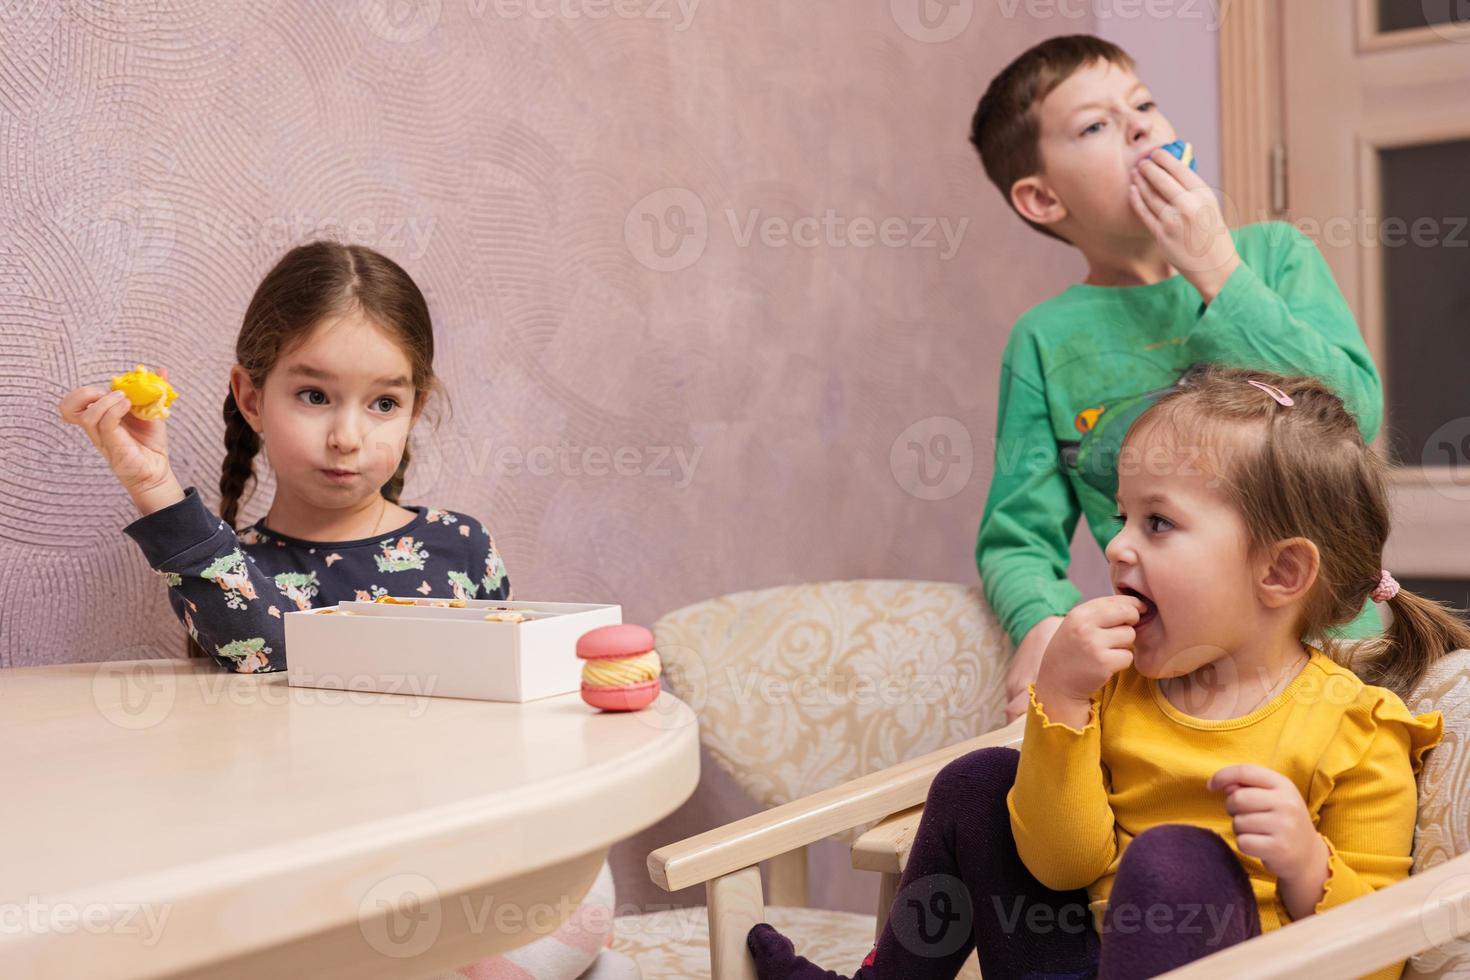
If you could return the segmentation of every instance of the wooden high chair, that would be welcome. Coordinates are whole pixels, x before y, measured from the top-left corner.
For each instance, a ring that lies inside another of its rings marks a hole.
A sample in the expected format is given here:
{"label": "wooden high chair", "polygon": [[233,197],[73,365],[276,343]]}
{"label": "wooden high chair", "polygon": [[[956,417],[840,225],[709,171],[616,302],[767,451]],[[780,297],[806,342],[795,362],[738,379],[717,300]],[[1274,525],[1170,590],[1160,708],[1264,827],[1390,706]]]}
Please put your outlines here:
{"label": "wooden high chair", "polygon": [[[755,980],[744,936],[756,922],[769,921],[793,939],[798,952],[839,973],[856,969],[887,917],[932,778],[950,760],[981,747],[1021,745],[1024,717],[1003,728],[1003,680],[1011,645],[977,591],[945,583],[862,581],[797,586],[732,595],[686,607],[662,619],[654,630],[671,689],[695,709],[708,753],[768,810],[656,850],[647,859],[652,879],[668,891],[704,883],[708,907],[618,918],[613,946],[635,957],[648,980],[710,976],[717,980]],[[1351,977],[1412,956],[1405,980],[1470,977],[1470,708],[1470,649],[1440,659],[1408,701],[1411,712],[1442,711],[1446,734],[1419,774],[1419,808],[1411,876],[1394,886],[1248,941],[1170,973],[1169,977],[1224,978]],[[785,680],[861,669],[870,678],[887,668],[958,680],[930,703],[913,695],[866,707],[850,698],[812,704],[762,693],[759,679]],[[805,847],[830,836],[850,842],[853,867],[878,872],[876,917],[805,910]],[[773,906],[767,908],[758,866],[769,864]],[[961,977],[980,976],[973,953]]]}

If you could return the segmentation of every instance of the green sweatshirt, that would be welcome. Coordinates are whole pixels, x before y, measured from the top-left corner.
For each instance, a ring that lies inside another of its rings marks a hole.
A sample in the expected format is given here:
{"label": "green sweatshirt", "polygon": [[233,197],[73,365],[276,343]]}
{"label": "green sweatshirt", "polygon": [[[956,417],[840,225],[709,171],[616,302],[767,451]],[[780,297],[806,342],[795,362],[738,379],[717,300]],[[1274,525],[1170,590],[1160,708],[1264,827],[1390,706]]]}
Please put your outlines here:
{"label": "green sweatshirt", "polygon": [[[1382,420],[1382,382],[1350,310],[1316,244],[1289,223],[1269,222],[1232,231],[1242,262],[1209,305],[1182,275],[1138,287],[1105,287],[1077,284],[1021,314],[1007,342],[1001,368],[994,472],[978,534],[976,557],[985,596],[1016,645],[1041,618],[1064,614],[1083,598],[1067,577],[1070,541],[1082,513],[1102,549],[1122,526],[1115,520],[1116,456],[1100,450],[1118,443],[1126,426],[1105,423],[1129,418],[1128,399],[1171,386],[1192,363],[1207,362],[1317,376],[1334,388],[1357,418],[1366,441],[1375,438]],[[1380,620],[1370,599],[1356,619],[1330,633],[1350,639],[1381,635]]]}

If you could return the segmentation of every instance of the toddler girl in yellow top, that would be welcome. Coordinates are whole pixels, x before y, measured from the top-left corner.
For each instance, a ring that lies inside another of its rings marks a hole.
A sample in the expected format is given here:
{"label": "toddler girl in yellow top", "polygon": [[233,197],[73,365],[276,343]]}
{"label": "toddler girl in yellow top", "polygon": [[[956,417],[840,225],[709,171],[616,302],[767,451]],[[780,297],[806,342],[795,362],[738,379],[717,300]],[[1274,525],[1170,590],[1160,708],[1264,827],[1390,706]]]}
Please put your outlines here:
{"label": "toddler girl in yellow top", "polygon": [[[1106,548],[1116,594],[1077,605],[1051,640],[1030,696],[1022,751],[987,749],[961,756],[936,775],[887,926],[856,978],[951,978],[975,948],[984,977],[1149,977],[1397,882],[1409,874],[1419,769],[1443,734],[1440,712],[1412,715],[1403,702],[1432,660],[1470,643],[1470,630],[1444,606],[1402,590],[1380,564],[1389,526],[1385,469],[1337,395],[1317,380],[1212,365],[1160,397],[1130,428],[1119,459],[1119,529]],[[747,939],[761,979],[833,980],[764,923]],[[1322,638],[1326,629],[1353,618],[1371,596],[1393,613],[1384,636],[1349,648]],[[1402,962],[1370,974],[1375,980],[1399,977]]]}

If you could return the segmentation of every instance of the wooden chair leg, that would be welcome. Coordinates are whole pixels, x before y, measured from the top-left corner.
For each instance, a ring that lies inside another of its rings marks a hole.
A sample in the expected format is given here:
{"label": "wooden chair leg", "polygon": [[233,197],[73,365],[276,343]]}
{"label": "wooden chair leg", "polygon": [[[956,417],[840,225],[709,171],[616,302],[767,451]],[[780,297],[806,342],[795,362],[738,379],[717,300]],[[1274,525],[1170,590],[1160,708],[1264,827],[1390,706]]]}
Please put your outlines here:
{"label": "wooden chair leg", "polygon": [[802,847],[779,855],[769,861],[769,875],[768,880],[770,893],[768,905],[804,908],[808,905],[808,876],[807,847]]}
{"label": "wooden chair leg", "polygon": [[712,980],[757,980],[754,962],[746,946],[746,938],[751,927],[764,919],[764,906],[759,866],[751,866],[706,882],[706,900],[709,925],[709,941]]}
{"label": "wooden chair leg", "polygon": [[880,873],[876,915],[875,944],[880,939],[898,889],[901,875],[897,873],[884,872]]}

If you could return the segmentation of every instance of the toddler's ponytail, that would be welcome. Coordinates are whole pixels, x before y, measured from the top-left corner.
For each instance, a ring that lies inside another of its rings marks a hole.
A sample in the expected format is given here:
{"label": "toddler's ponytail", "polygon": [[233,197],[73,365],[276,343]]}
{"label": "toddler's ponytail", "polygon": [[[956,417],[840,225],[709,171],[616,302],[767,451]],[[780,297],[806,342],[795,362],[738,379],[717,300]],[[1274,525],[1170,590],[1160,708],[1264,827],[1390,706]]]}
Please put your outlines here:
{"label": "toddler's ponytail", "polygon": [[1458,617],[1453,607],[1401,589],[1385,601],[1393,617],[1384,631],[1383,640],[1369,657],[1354,664],[1354,668],[1365,681],[1394,691],[1407,703],[1411,694],[1433,661],[1448,652],[1470,648],[1470,625]]}

